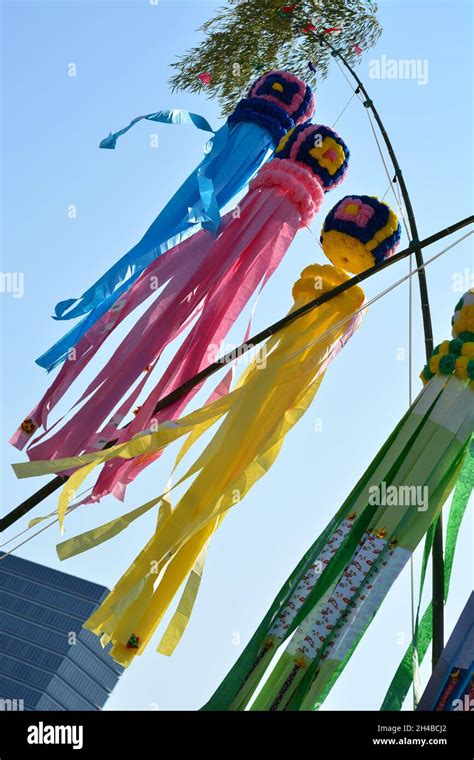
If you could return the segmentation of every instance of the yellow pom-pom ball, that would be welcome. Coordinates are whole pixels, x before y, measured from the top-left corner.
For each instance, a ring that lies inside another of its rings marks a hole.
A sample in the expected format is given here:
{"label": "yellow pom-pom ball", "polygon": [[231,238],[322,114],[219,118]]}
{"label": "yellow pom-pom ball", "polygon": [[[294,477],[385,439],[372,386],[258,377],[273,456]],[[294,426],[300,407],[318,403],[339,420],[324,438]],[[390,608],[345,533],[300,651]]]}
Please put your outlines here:
{"label": "yellow pom-pom ball", "polygon": [[364,244],[344,233],[334,230],[322,233],[322,243],[324,252],[327,257],[334,265],[354,274],[359,274],[375,265],[375,261],[373,254],[367,250]]}
{"label": "yellow pom-pom ball", "polygon": [[455,373],[463,379],[468,379],[467,368],[468,362],[471,360],[466,356],[461,356],[456,359],[455,366]]}
{"label": "yellow pom-pom ball", "polygon": [[463,343],[461,351],[461,355],[465,357],[474,358],[474,342],[471,342],[467,341]]}

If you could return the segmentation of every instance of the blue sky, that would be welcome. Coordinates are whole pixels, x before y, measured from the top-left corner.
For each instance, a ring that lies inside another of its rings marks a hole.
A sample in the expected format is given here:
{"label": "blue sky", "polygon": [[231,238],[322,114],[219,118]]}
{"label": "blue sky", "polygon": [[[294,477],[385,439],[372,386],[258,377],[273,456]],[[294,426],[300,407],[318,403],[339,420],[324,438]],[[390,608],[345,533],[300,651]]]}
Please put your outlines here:
{"label": "blue sky", "polygon": [[[22,458],[6,441],[47,387],[48,379],[34,361],[65,329],[49,318],[56,302],[80,293],[139,239],[174,190],[200,160],[206,136],[191,128],[140,124],[118,143],[117,151],[99,151],[98,142],[139,114],[166,108],[186,108],[203,114],[214,125],[222,124],[216,103],[203,95],[171,94],[167,85],[172,60],[200,40],[195,30],[219,7],[216,2],[185,1],[57,2],[3,2],[2,272],[24,272],[24,298],[2,292],[2,449],[1,512],[5,513],[42,484],[43,480],[16,481],[9,464]],[[313,406],[289,437],[272,471],[229,516],[213,540],[194,616],[179,648],[169,660],[154,652],[159,636],[125,675],[107,704],[109,709],[196,709],[205,702],[236,659],[289,572],[333,514],[408,406],[408,286],[404,284],[370,308],[361,328],[329,370]],[[379,17],[385,31],[376,47],[363,55],[358,69],[390,132],[410,191],[421,238],[469,214],[472,208],[472,5],[468,2],[406,2],[381,2]],[[410,638],[410,577],[405,570],[325,704],[326,709],[377,709]],[[18,550],[18,554],[112,587],[147,539],[154,519],[150,515],[102,548],[60,564],[56,556],[57,527],[51,528]],[[311,227],[317,236],[325,214],[338,199],[350,192],[383,196],[388,185],[364,108],[354,98],[335,127],[351,149],[351,167],[344,184],[325,198],[325,205]],[[467,290],[474,267],[472,237],[431,265],[427,271],[436,343],[449,336],[451,312],[461,293],[456,289],[462,277]],[[324,260],[313,236],[302,230],[259,301],[253,324],[256,331],[284,314],[291,304],[291,287],[304,265]],[[446,615],[447,631],[451,630],[472,588],[472,518],[468,516],[461,532]],[[318,88],[315,121],[332,126],[352,93],[336,65]],[[132,508],[163,491],[176,451],[169,451],[129,489],[126,506]],[[428,61],[428,81],[369,78],[371,60],[384,57]],[[123,507],[112,499],[77,512],[67,523],[67,536],[112,518]],[[417,393],[424,352],[417,286],[414,282],[413,389]],[[365,289],[369,299],[407,272],[406,261],[371,279]],[[229,339],[240,343],[249,313],[243,315]],[[33,516],[53,512],[57,501],[51,497]],[[24,520],[4,535],[7,539],[26,526]],[[159,148],[150,148],[150,133],[159,134]],[[425,251],[428,258],[444,246],[440,244]],[[70,205],[76,206],[76,219],[67,217]],[[76,77],[67,75],[70,63],[76,65]],[[426,683],[429,658],[421,672]],[[78,395],[79,383],[64,411]]]}

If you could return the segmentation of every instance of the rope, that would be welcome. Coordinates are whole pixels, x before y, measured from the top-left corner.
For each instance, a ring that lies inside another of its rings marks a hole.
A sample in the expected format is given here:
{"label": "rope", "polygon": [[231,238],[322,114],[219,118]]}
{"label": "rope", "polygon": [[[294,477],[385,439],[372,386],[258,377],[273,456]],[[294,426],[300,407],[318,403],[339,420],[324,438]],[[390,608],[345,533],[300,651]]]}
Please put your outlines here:
{"label": "rope", "polygon": [[323,252],[324,254],[324,250],[323,247],[319,238],[308,225],[305,224],[306,229],[307,229],[316,241],[319,246],[319,247]]}
{"label": "rope", "polygon": [[390,182],[384,194],[381,199],[383,202],[390,189],[392,184],[392,182]]}
{"label": "rope", "polygon": [[340,71],[353,93],[353,94],[341,113],[342,114],[352,98],[356,96],[363,106],[368,118],[370,127],[374,137],[376,144],[389,184],[382,199],[385,199],[388,192],[391,189],[408,239],[410,241],[411,235],[407,221],[405,208],[400,195],[400,191],[397,183],[392,177],[389,171],[385,157],[383,153],[377,133],[374,126],[371,113],[364,105],[364,101],[360,93],[359,88],[353,89],[353,84],[348,77],[340,61],[335,56],[335,61]]}
{"label": "rope", "polygon": [[[413,398],[412,390],[413,352],[413,280],[412,276],[413,262],[413,253],[408,258],[409,272],[408,303],[408,341],[409,345],[408,352],[408,394],[409,408],[411,407]],[[414,552],[410,557],[410,595],[412,641],[414,641],[416,624],[415,619],[415,597],[414,566]],[[417,704],[417,693],[418,673],[417,660],[415,661],[417,654],[414,649],[413,676],[412,688],[413,690],[413,708],[415,711]]]}
{"label": "rope", "polygon": [[398,194],[399,190],[397,183],[393,181],[389,172],[387,165],[372,119],[370,112],[366,108],[366,111],[369,122],[377,147],[380,156],[388,179],[391,183],[391,188],[407,235],[409,241],[411,236],[406,217],[406,211],[400,195]]}
{"label": "rope", "polygon": [[356,94],[355,90],[340,113],[332,125],[332,128],[334,128],[348,107],[353,99],[356,95]]}

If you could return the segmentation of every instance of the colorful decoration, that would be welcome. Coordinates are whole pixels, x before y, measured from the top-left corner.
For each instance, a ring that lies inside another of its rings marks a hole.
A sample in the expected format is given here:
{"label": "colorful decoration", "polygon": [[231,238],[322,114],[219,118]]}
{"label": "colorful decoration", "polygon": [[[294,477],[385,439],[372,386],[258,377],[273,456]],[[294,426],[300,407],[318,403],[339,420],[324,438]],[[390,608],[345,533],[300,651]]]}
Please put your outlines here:
{"label": "colorful decoration", "polygon": [[293,4],[286,6],[284,6],[277,11],[279,15],[283,17],[287,17],[292,15],[297,5],[298,4],[294,3]]}
{"label": "colorful decoration", "polygon": [[[280,71],[274,71],[259,77],[250,89],[246,100],[240,101],[234,113],[228,120],[232,122],[239,119],[240,112],[249,109],[257,108],[264,116],[273,117],[273,105],[278,109],[284,109],[295,125],[305,122],[310,118],[314,111],[314,96],[310,87],[297,77],[288,72]],[[268,104],[266,109],[261,106],[263,100]],[[258,106],[254,103],[253,98],[258,98]],[[280,131],[280,137],[284,137],[284,131]]]}
{"label": "colorful decoration", "polygon": [[303,125],[301,127],[290,130],[280,143],[278,147],[278,158],[283,159],[287,158],[294,161],[306,163],[315,173],[324,192],[333,189],[341,183],[347,171],[350,155],[347,147],[342,140],[331,128],[323,126]]}
{"label": "colorful decoration", "polygon": [[[250,710],[314,710],[322,703],[345,666],[388,592],[420,541],[434,523],[457,480],[461,481],[468,465],[471,474],[469,483],[463,484],[466,505],[474,483],[470,445],[474,423],[474,398],[472,385],[453,375],[448,378],[433,377],[397,426],[348,498],[287,580],[242,655],[206,706],[204,710],[244,710],[266,679]],[[272,668],[271,661],[278,648],[284,645],[285,649]],[[394,709],[393,700],[386,709]]]}
{"label": "colorful decoration", "polygon": [[[94,467],[116,458],[131,459],[154,453],[186,434],[192,433],[179,455],[177,461],[204,432],[221,418],[221,425],[201,455],[177,484],[196,474],[191,485],[175,507],[160,519],[155,533],[96,613],[87,621],[86,627],[113,642],[112,657],[127,666],[138,651],[126,647],[132,632],[140,638],[142,652],[176,593],[189,574],[190,579],[178,611],[160,651],[170,654],[182,634],[196,595],[207,545],[227,512],[236,503],[235,494],[242,500],[253,485],[272,465],[288,433],[309,406],[317,392],[329,364],[360,323],[364,296],[359,287],[353,287],[326,304],[298,319],[268,341],[244,373],[233,392],[180,419],[160,425],[157,432],[138,435],[127,442],[99,453],[49,462],[34,462],[14,467],[19,476],[66,470],[84,465],[72,475],[60,499],[59,514],[62,522],[71,495]],[[294,310],[348,279],[346,273],[332,266],[315,264],[305,269],[293,287]],[[137,517],[161,503],[162,496],[100,528],[58,546],[60,557],[70,556],[100,543],[118,532]]]}
{"label": "colorful decoration", "polygon": [[[337,41],[341,51],[351,50],[355,41],[367,51],[375,44],[381,32],[381,27],[377,19],[377,7],[369,0],[326,0],[322,3],[317,0],[303,0],[297,3],[283,0],[279,3],[275,0],[238,2],[234,0],[221,6],[219,12],[205,24],[197,44],[183,52],[171,66],[173,72],[170,82],[173,91],[200,92],[201,86],[198,75],[204,71],[212,70],[213,80],[209,87],[209,93],[215,97],[224,113],[230,113],[242,92],[250,86],[254,70],[249,63],[257,59],[261,61],[263,70],[286,67],[289,61],[294,62],[296,72],[302,71],[309,54],[308,45],[300,44],[304,38],[301,28],[311,22],[319,28],[311,33],[312,41],[317,45],[319,39],[329,39],[322,34],[322,27],[342,29]],[[330,70],[331,51],[324,43],[314,58],[315,70],[314,84],[323,82]],[[240,63],[240,68],[236,70],[233,62]]]}
{"label": "colorful decoration", "polygon": [[401,238],[401,227],[395,214],[386,203],[379,201],[376,197],[363,196],[346,196],[333,208],[326,218],[321,235],[321,244],[326,255],[332,263],[354,274],[358,274],[392,256]]}
{"label": "colorful decoration", "polygon": [[138,649],[140,645],[140,639],[139,637],[132,633],[126,645],[127,649]]}
{"label": "colorful decoration", "polygon": [[453,338],[458,338],[464,341],[474,341],[474,288],[471,288],[460,300],[457,305],[452,320],[452,332]]}
{"label": "colorful decoration", "polygon": [[197,76],[204,85],[209,85],[212,81],[212,76],[209,72],[204,72],[200,74]]}
{"label": "colorful decoration", "polygon": [[[211,139],[211,149],[196,169],[177,191],[152,224],[142,239],[79,298],[71,298],[56,305],[55,319],[67,320],[83,316],[82,320],[36,361],[39,365],[50,370],[65,360],[84,335],[111,308],[121,309],[117,301],[133,284],[148,265],[170,248],[187,238],[202,227],[216,233],[221,223],[220,210],[238,194],[266,161],[287,131],[297,124],[306,122],[314,112],[314,97],[310,87],[297,77],[285,71],[276,71],[265,74],[254,83],[247,97],[240,101],[226,123]],[[180,123],[183,112],[171,111],[152,114],[136,119],[124,130],[108,137],[106,147],[114,147],[117,137],[141,119],[162,120],[165,113],[168,123]]]}
{"label": "colorful decoration", "polygon": [[452,333],[453,337],[452,341],[446,340],[436,346],[428,363],[421,372],[420,377],[423,383],[427,383],[435,374],[448,375],[455,374],[464,380],[474,381],[474,289],[470,289],[459,301],[452,319]]}
{"label": "colorful decoration", "polygon": [[363,49],[357,44],[354,44],[353,47],[354,51],[358,54],[360,55],[363,53]]}
{"label": "colorful decoration", "polygon": [[[421,665],[432,641],[433,627],[433,605],[431,600],[421,617],[421,603],[429,556],[429,552],[424,551],[420,576],[419,601],[416,613],[414,639],[410,644],[392,680],[380,709],[384,711],[401,710],[405,699],[413,684],[414,651],[416,651],[416,662]],[[451,502],[446,528],[446,537],[444,559],[445,580],[444,587],[444,602],[447,604],[457,540],[464,530],[463,519],[469,507],[474,483],[474,435],[473,435],[459,475],[456,484]],[[440,696],[440,682],[437,677],[436,683],[429,684],[419,704],[418,709],[431,709],[429,693],[433,697]],[[434,538],[435,524],[433,523],[426,537],[426,545],[431,546]],[[467,611],[467,620],[472,624],[472,604]],[[445,647],[440,663],[449,648]],[[471,686],[470,698],[474,697]],[[424,701],[427,696],[429,701]]]}
{"label": "colorful decoration", "polygon": [[[136,434],[179,416],[199,389],[194,389],[158,414],[153,414],[157,402],[216,358],[219,347],[254,292],[265,284],[281,261],[299,228],[309,224],[319,209],[325,193],[340,183],[347,171],[349,152],[341,138],[327,127],[306,124],[293,128],[282,140],[275,153],[275,158],[264,166],[251,184],[249,192],[240,205],[238,218],[231,211],[225,218],[221,234],[216,238],[207,231],[200,232],[154,261],[123,298],[119,315],[112,310],[90,330],[78,347],[75,362],[66,362],[55,381],[30,416],[46,429],[49,415],[62,396],[116,326],[150,296],[150,281],[168,283],[124,339],[107,363],[83,393],[77,404],[85,402],[65,423],[61,419],[50,436],[41,435],[32,441],[17,430],[11,441],[18,449],[28,443],[28,455],[32,460],[62,458],[100,449],[110,440],[125,441]],[[114,461],[105,466],[88,501],[96,501],[111,492],[123,500],[126,487],[142,470],[157,458],[158,454],[134,462]],[[135,411],[135,417],[127,427],[120,427],[153,374],[143,372],[143,366],[154,366],[163,351],[196,314],[198,319],[148,397]],[[266,87],[271,94],[275,79],[268,79]],[[288,97],[294,99],[298,94],[289,92]],[[219,392],[228,391],[225,384]]]}
{"label": "colorful decoration", "polygon": [[418,706],[417,710],[443,712],[470,710],[472,706],[471,698],[474,692],[474,591],[472,593],[444,649]]}
{"label": "colorful decoration", "polygon": [[21,424],[21,431],[27,435],[27,436],[31,436],[36,430],[37,426],[33,420],[29,417],[28,416]]}

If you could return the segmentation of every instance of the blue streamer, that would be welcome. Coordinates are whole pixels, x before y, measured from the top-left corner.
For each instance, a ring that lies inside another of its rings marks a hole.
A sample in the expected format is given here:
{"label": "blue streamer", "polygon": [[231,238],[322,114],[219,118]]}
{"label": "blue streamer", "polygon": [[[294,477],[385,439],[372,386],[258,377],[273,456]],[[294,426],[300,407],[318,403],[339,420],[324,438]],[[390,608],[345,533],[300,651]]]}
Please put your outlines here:
{"label": "blue streamer", "polygon": [[163,209],[140,241],[118,261],[90,288],[78,299],[70,299],[60,302],[56,307],[54,318],[60,320],[71,319],[85,315],[82,320],[38,359],[36,363],[49,371],[66,359],[70,351],[93,324],[105,314],[119,297],[126,291],[153,260],[167,250],[185,239],[202,227],[217,232],[220,221],[220,210],[244,189],[263,163],[269,159],[275,147],[274,136],[263,126],[250,120],[223,125],[211,139],[211,148],[195,171],[187,179]]}
{"label": "blue streamer", "polygon": [[155,112],[156,113],[139,116],[132,120],[128,126],[115,133],[110,133],[108,137],[102,140],[99,147],[105,149],[115,149],[117,140],[121,136],[127,132],[137,123],[142,120],[147,120],[161,123],[172,124],[193,124],[199,129],[214,133],[214,131],[205,118],[198,114],[193,113],[183,109],[172,109]]}

